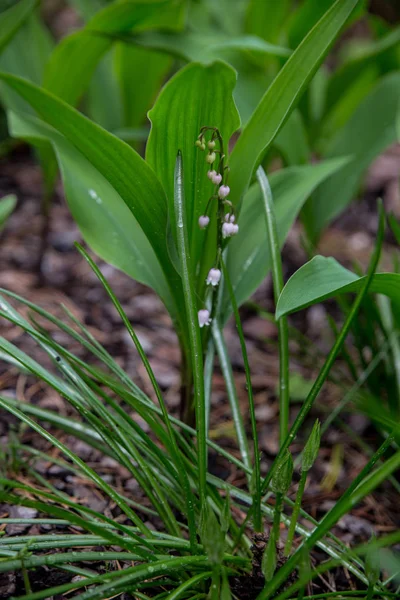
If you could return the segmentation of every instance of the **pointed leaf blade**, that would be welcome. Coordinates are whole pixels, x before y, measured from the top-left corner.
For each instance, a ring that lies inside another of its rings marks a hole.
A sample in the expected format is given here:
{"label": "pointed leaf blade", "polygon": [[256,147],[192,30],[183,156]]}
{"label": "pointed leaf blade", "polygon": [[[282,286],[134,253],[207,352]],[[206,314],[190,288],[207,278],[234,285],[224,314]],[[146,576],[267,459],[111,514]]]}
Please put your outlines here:
{"label": "pointed leaf blade", "polygon": [[[287,282],[278,301],[276,312],[277,319],[286,314],[292,313],[311,305],[344,293],[357,292],[361,289],[365,281],[366,276],[359,277],[339,264],[336,260],[330,257],[316,256],[297,271]],[[369,293],[378,293],[386,295],[399,306],[400,304],[400,275],[395,273],[379,273],[374,275],[369,289]]]}
{"label": "pointed leaf blade", "polygon": [[307,85],[326,55],[338,34],[357,4],[359,0],[337,0],[333,6],[327,11],[292,54],[268,89],[239,137],[231,156],[231,178],[232,200],[237,204],[248,185],[260,154],[267,149],[289,116]]}

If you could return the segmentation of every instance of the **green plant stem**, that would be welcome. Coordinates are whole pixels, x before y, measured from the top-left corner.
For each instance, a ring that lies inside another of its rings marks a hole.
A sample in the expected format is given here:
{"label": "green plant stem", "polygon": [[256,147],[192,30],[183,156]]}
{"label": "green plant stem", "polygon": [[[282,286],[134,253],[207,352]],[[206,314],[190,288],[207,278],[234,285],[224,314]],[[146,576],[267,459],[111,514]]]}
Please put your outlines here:
{"label": "green plant stem", "polygon": [[206,420],[206,432],[208,437],[210,421],[211,397],[212,380],[214,365],[215,350],[213,340],[211,335],[208,340],[207,348],[204,365],[204,378],[205,398]]}
{"label": "green plant stem", "polygon": [[73,462],[113,500],[121,509],[139,528],[143,534],[151,538],[153,534],[129,507],[120,495],[110,486],[92,469],[83,461],[56,438],[31,419],[18,410],[8,405],[0,398],[0,407],[4,408],[16,416],[36,431],[67,456]]}
{"label": "green plant stem", "polygon": [[277,465],[285,452],[295,438],[308,413],[319,394],[326,379],[340,351],[370,285],[375,271],[378,264],[383,241],[385,221],[384,218],[384,212],[381,204],[379,204],[379,225],[376,246],[371,259],[366,278],[360,291],[357,296],[337,338],[323,366],[320,371],[314,384],[302,406],[288,434],[275,459],[272,467],[264,480],[262,487],[263,493],[267,490]]}
{"label": "green plant stem", "polygon": [[368,586],[367,593],[365,600],[372,600],[374,593],[374,585],[371,584]]}
{"label": "green plant stem", "polygon": [[156,395],[170,439],[172,453],[182,488],[184,492],[187,511],[187,516],[191,543],[193,550],[196,545],[196,530],[194,510],[194,501],[193,496],[188,479],[176,440],[175,434],[169,419],[168,411],[166,406],[160,389],[150,364],[139,340],[125,312],[109,285],[96,265],[82,247],[78,246],[78,249],[87,261],[105,288],[120,316],[135,346],[144,365]]}
{"label": "green plant stem", "polygon": [[302,499],[305,487],[307,476],[307,471],[302,470],[295,501],[287,538],[284,551],[285,556],[289,556],[290,552],[291,552],[294,535],[298,519],[301,506]]}
{"label": "green plant stem", "polygon": [[[348,334],[352,324],[367,293],[375,271],[378,264],[383,241],[385,225],[385,218],[382,203],[379,203],[379,223],[376,246],[371,259],[366,277],[362,286],[348,314],[340,332],[335,341],[333,346],[320,371],[289,432],[274,461],[272,466],[262,484],[262,493],[266,492],[277,466],[282,458],[284,453],[295,438],[307,415],[313,404],[317,398],[328,375],[337,357]],[[253,511],[252,506],[248,512],[246,518],[243,522],[239,534],[239,539]]]}
{"label": "green plant stem", "polygon": [[253,468],[254,478],[254,493],[252,489],[254,513],[253,522],[254,529],[257,533],[262,531],[261,494],[260,456],[258,442],[257,424],[256,420],[254,399],[251,378],[250,368],[241,320],[233,289],[225,263],[221,256],[221,263],[224,277],[230,297],[235,319],[237,329],[240,341],[245,371],[251,424],[253,441],[253,446],[254,464]]}
{"label": "green plant stem", "polygon": [[[264,169],[260,166],[257,170],[257,177],[262,194],[267,228],[267,238],[271,257],[274,298],[276,304],[284,286],[282,264],[279,241],[273,203],[272,192]],[[288,432],[290,399],[289,396],[289,345],[288,324],[286,315],[277,320],[278,330],[279,356],[279,426],[280,424],[279,432],[280,446],[282,446],[286,437]]]}
{"label": "green plant stem", "polygon": [[22,571],[23,578],[26,594],[28,594],[32,593],[32,590],[28,573],[26,564],[25,563],[26,559],[21,557],[20,560],[20,567]]}
{"label": "green plant stem", "polygon": [[184,582],[180,585],[168,595],[168,600],[176,600],[185,594],[186,591],[199,583],[199,582],[212,576],[212,571],[205,571],[194,576]]}
{"label": "green plant stem", "polygon": [[197,311],[192,269],[189,252],[188,231],[184,200],[183,169],[181,152],[178,152],[175,168],[174,179],[174,202],[177,237],[178,252],[181,264],[185,306],[187,315],[189,336],[193,373],[197,440],[198,452],[199,482],[199,492],[201,507],[205,506],[207,493],[206,488],[207,462],[206,425],[206,417],[204,388],[203,355]]}
{"label": "green plant stem", "polygon": [[235,385],[231,364],[221,328],[217,320],[214,320],[211,326],[214,343],[218,355],[220,367],[224,377],[236,432],[238,442],[242,460],[245,466],[249,468],[248,475],[248,482],[251,478],[251,462],[249,452],[248,441],[237,395]]}
{"label": "green plant stem", "polygon": [[272,579],[276,568],[277,558],[277,545],[280,535],[280,524],[283,502],[283,494],[277,492],[276,497],[276,502],[274,512],[273,523],[266,550],[266,563],[264,571],[265,578],[267,582]]}
{"label": "green plant stem", "polygon": [[[365,597],[365,590],[355,590],[353,591],[345,591],[329,592],[321,594],[315,594],[307,596],[303,596],[303,600],[324,600],[329,598],[341,600],[347,598],[361,597]],[[373,590],[373,596],[379,595],[382,596],[394,597],[397,595],[391,592],[385,592]],[[290,598],[287,600],[299,600],[299,597],[295,598]]]}
{"label": "green plant stem", "polygon": [[378,485],[387,478],[387,476],[400,466],[400,450],[373,473],[372,477],[367,477],[375,464],[386,451],[394,440],[394,432],[385,441],[363,469],[353,481],[349,487],[332,509],[327,513],[312,533],[303,543],[282,567],[278,572],[271,583],[267,586],[256,600],[268,600],[286,579],[298,563],[301,556],[301,552],[305,550],[310,551],[317,541],[323,537],[336,522],[364,497],[372,491]]}

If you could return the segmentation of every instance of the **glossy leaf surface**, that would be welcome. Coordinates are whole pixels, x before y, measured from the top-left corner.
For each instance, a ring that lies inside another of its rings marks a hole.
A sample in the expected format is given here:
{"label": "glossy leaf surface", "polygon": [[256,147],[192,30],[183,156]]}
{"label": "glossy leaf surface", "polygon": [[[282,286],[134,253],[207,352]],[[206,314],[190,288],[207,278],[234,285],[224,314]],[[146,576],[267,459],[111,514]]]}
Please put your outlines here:
{"label": "glossy leaf surface", "polygon": [[235,74],[232,68],[220,61],[207,67],[196,63],[189,65],[168,82],[159,96],[156,104],[149,114],[152,126],[147,146],[146,159],[157,174],[164,187],[167,196],[171,215],[174,195],[174,170],[177,152],[181,149],[183,161],[186,209],[193,269],[199,260],[202,247],[206,245],[211,256],[215,256],[215,219],[206,230],[200,230],[198,223],[199,216],[204,214],[207,202],[214,190],[214,186],[206,176],[209,166],[205,160],[205,153],[194,146],[201,126],[211,126],[219,128],[225,143],[225,149],[232,134],[239,126],[239,117],[232,96],[236,80]]}
{"label": "glossy leaf surface", "polygon": [[[360,277],[342,266],[334,259],[330,257],[316,256],[297,271],[288,281],[278,301],[276,312],[276,318],[296,311],[329,298],[351,292],[357,293],[361,288],[365,280],[365,276]],[[369,293],[377,293],[386,295],[400,306],[400,275],[393,273],[379,273],[374,275],[369,289]]]}
{"label": "glossy leaf surface", "polygon": [[173,312],[173,304],[165,277],[149,242],[132,213],[115,190],[101,173],[72,145],[64,137],[35,117],[16,115],[11,114],[9,121],[12,135],[17,138],[22,138],[37,144],[41,140],[50,141],[55,149],[62,177],[66,198],[72,214],[86,242],[100,257],[126,273],[136,280],[153,288],[158,294],[171,312]]}
{"label": "glossy leaf surface", "polygon": [[[239,221],[239,235],[232,239],[229,245],[227,265],[237,301],[240,306],[258,287],[271,268],[271,259],[268,247],[265,220],[261,218],[263,207],[259,187],[255,185],[250,188],[244,199]],[[343,165],[346,159],[338,159],[315,165],[300,167],[291,167],[272,175],[269,179],[273,194],[279,241],[282,247],[288,233],[305,201],[319,183]],[[229,297],[225,295],[223,312],[225,319],[230,313]]]}
{"label": "glossy leaf surface", "polygon": [[34,9],[38,2],[38,0],[22,0],[4,12],[0,13],[0,54],[4,48],[5,48],[12,38]]}
{"label": "glossy leaf surface", "polygon": [[113,36],[135,29],[139,31],[157,26],[174,28],[180,26],[183,16],[183,3],[179,0],[169,2],[165,0],[142,2],[130,0],[122,3],[113,3],[96,14],[89,21],[84,29],[65,38],[56,48],[48,64],[44,83],[46,87],[71,104],[75,104],[85,89],[101,57],[109,50],[113,43]]}
{"label": "glossy leaf surface", "polygon": [[[55,128],[97,169],[120,196],[134,216],[151,244],[165,275],[177,305],[182,303],[180,288],[181,282],[169,258],[166,247],[167,209],[165,194],[160,183],[152,170],[144,160],[126,144],[100,127],[60,100],[47,92],[19,78],[6,74],[0,74],[0,78],[25,99],[47,123]],[[179,318],[184,319],[184,306],[177,313]]]}
{"label": "glossy leaf surface", "polygon": [[400,82],[400,73],[393,73],[381,80],[369,95],[365,99],[342,130],[337,133],[325,155],[325,158],[347,155],[352,156],[352,160],[338,172],[321,185],[310,203],[307,219],[312,235],[316,236],[327,223],[341,212],[356,195],[363,174],[374,158],[396,140],[396,116],[399,110]]}
{"label": "glossy leaf surface", "polygon": [[254,169],[260,156],[269,146],[291,113],[301,95],[324,58],[344,24],[357,4],[357,0],[338,0],[323,16],[293,53],[278,74],[266,92],[240,136],[231,155],[231,184],[232,192],[231,199],[237,203],[248,186]]}

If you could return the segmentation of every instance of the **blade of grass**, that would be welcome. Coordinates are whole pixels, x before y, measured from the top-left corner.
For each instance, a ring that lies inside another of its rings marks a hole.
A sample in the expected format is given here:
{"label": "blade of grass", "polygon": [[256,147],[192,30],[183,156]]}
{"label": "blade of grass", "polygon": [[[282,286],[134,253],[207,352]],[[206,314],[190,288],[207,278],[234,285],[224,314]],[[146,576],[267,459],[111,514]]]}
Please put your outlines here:
{"label": "blade of grass", "polygon": [[[240,489],[210,474],[208,477],[209,482],[214,484],[219,489],[229,491],[232,498],[236,498],[238,502],[238,509],[243,510],[243,503],[251,508],[252,499],[251,495]],[[319,540],[316,545],[330,556],[339,559],[341,555],[342,549],[333,546],[333,544],[324,540]],[[349,561],[347,561],[342,564],[361,581],[368,584],[368,580],[360,569],[358,564],[356,565]],[[274,510],[272,506],[263,503],[261,509],[263,513],[269,520],[273,520]],[[296,531],[305,538],[309,537],[311,534],[310,530],[297,522]],[[290,518],[283,513],[280,520],[288,526],[290,525]],[[306,514],[305,517],[312,521]],[[344,550],[348,550],[345,546]]]}
{"label": "blade of grass", "polygon": [[357,4],[359,0],[337,0],[308,33],[286,62],[267,90],[244,128],[235,146],[230,158],[230,185],[232,192],[230,197],[234,204],[238,203],[249,183],[255,166],[262,153],[266,151],[294,108],[309,82],[317,70],[346,21]]}
{"label": "blade of grass", "polygon": [[125,312],[108,283],[97,266],[84,249],[79,245],[77,245],[78,250],[87,261],[107,292],[119,314],[137,350],[149,377],[161,409],[165,425],[167,429],[173,451],[173,457],[182,488],[184,492],[187,511],[187,515],[191,542],[194,549],[196,542],[196,530],[194,510],[195,503],[194,499],[176,440],[175,434],[170,422],[167,408],[164,401],[162,394],[150,364],[139,340]]}
{"label": "blade of grass", "polygon": [[108,484],[90,467],[58,439],[43,428],[29,417],[17,409],[3,401],[0,396],[0,407],[8,411],[29,426],[62,452],[83,471],[88,478],[97,484],[100,489],[115,502],[121,509],[139,528],[143,534],[151,538],[153,534],[148,528],[137,516],[126,503],[117,491]]}
{"label": "blade of grass", "polygon": [[[275,306],[284,286],[281,254],[273,203],[272,193],[267,176],[261,165],[257,170],[257,177],[262,194],[268,235],[267,236],[272,267],[271,270],[273,283]],[[279,433],[280,445],[282,445],[288,433],[290,400],[289,391],[289,340],[287,316],[279,317],[277,322],[278,328],[279,356],[279,422],[280,426]]]}
{"label": "blade of grass", "polygon": [[[353,557],[356,555],[364,555],[371,551],[372,547],[375,550],[396,544],[400,537],[400,531],[393,533],[374,541],[370,541],[366,544],[364,544],[353,549],[346,548],[343,556],[345,560]],[[304,585],[310,578],[304,579],[300,576],[299,580],[279,595],[275,596],[276,600],[286,600],[289,595]],[[312,574],[312,579],[340,564],[340,560],[334,559],[328,561],[316,568]],[[378,582],[378,588],[373,590],[373,595],[378,595],[382,598],[391,597],[397,597],[397,594],[385,589],[385,585]],[[334,597],[334,593],[350,597],[360,594],[365,598],[366,594],[366,590],[358,591],[335,592],[324,594],[323,597]],[[315,597],[320,597],[323,595],[318,595]],[[308,598],[314,598],[314,595]]]}
{"label": "blade of grass", "polygon": [[31,14],[38,4],[38,0],[22,0],[4,11],[0,15],[0,54],[6,47],[9,42]]}
{"label": "blade of grass", "polygon": [[294,439],[311,407],[318,396],[327,377],[340,351],[354,319],[367,292],[375,271],[378,264],[382,246],[385,227],[385,217],[381,202],[379,204],[379,222],[376,245],[370,261],[366,278],[360,291],[357,296],[337,338],[311,390],[301,408],[275,460],[273,465],[263,483],[262,490],[266,491],[273,475],[275,466],[282,457],[284,453]]}
{"label": "blade of grass", "polygon": [[[48,341],[59,353],[87,370],[94,379],[99,381],[108,387],[137,411],[142,406],[141,416],[146,420],[146,411],[162,416],[162,411],[146,396],[141,392],[139,398],[133,395],[131,389],[127,389],[121,384],[95,369],[91,368],[77,357],[52,341]],[[26,413],[34,415],[78,436],[92,446],[112,456],[109,448],[100,444],[100,437],[84,424],[65,419],[59,415],[33,405],[24,403],[20,404],[10,397],[6,400]],[[26,366],[34,375],[38,375],[62,395],[66,395],[66,391],[62,386],[64,382],[56,380],[36,363],[30,363],[31,359],[14,346],[8,344],[6,348],[10,354],[18,355]],[[36,312],[58,326],[64,331],[81,343],[82,338],[78,336],[75,332],[61,321],[34,304],[15,294],[6,290],[1,291],[28,306]],[[207,439],[207,445],[240,469],[250,474],[252,469],[211,440]],[[26,321],[0,296],[0,306],[4,312],[4,317],[8,318],[11,314],[15,319],[19,319],[18,324],[25,325]],[[195,430],[169,414],[169,421],[180,429],[176,433],[177,439],[183,439],[179,431],[183,431],[192,436],[196,434]],[[130,388],[134,385],[121,368],[121,375],[126,376],[118,378]],[[117,363],[103,350],[110,360],[105,363],[112,371]],[[95,353],[92,348],[84,344],[86,348],[102,360],[101,354]]]}
{"label": "blade of grass", "polygon": [[211,400],[211,396],[212,378],[214,366],[215,349],[212,337],[209,337],[208,341],[206,354],[204,364],[204,386],[205,390],[206,430],[207,437],[209,433],[210,418]]}
{"label": "blade of grass", "polygon": [[[151,401],[144,393],[128,376],[125,372],[83,325],[64,307],[64,309],[73,321],[88,337],[93,342],[91,343],[62,321],[38,306],[18,295],[7,290],[1,289],[0,292],[16,300],[31,309],[69,335],[86,349],[103,362],[110,370],[113,373],[140,397],[152,405]],[[23,324],[29,325],[29,322],[20,315],[5,299],[0,296],[0,309],[6,313],[4,317],[8,319],[12,315],[22,327]],[[58,345],[59,349],[63,351],[65,355],[71,358],[83,367],[90,368],[86,363],[64,349]],[[101,377],[101,372],[95,375]],[[96,372],[92,369],[91,374]]]}
{"label": "blade of grass", "polygon": [[256,600],[268,600],[275,592],[293,570],[300,559],[303,547],[309,552],[317,540],[321,539],[329,530],[341,517],[352,509],[354,505],[371,492],[395,470],[400,467],[400,451],[395,454],[379,467],[374,472],[370,478],[365,479],[381,456],[387,451],[395,437],[394,433],[388,437],[362,470],[332,509],[327,513],[319,524],[305,541],[279,570],[272,581],[267,585]]}
{"label": "blade of grass", "polygon": [[[60,585],[49,589],[22,596],[17,600],[44,600],[57,594],[63,594],[70,591],[84,587],[91,586],[97,583],[101,584],[105,581],[112,582],[105,585],[112,588],[114,580],[119,580],[118,584],[126,585],[128,576],[129,583],[133,583],[132,579],[138,581],[140,580],[165,574],[165,570],[164,565],[167,565],[168,572],[179,571],[187,566],[199,564],[207,562],[205,557],[199,556],[194,557],[176,558],[168,561],[158,561],[151,564],[152,570],[149,569],[149,565],[144,565],[132,567],[99,575],[79,581]],[[99,593],[100,585],[91,592]],[[79,594],[76,598],[84,598],[83,594]],[[100,598],[107,598],[107,596],[97,596]]]}
{"label": "blade of grass", "polygon": [[[52,504],[48,504],[37,500],[33,500],[9,493],[5,492],[0,492],[1,501],[17,506],[23,506],[33,508],[41,512],[50,514],[68,521],[69,525],[73,524],[78,526],[95,534],[102,536],[111,543],[121,547],[141,554],[143,558],[151,558],[152,556],[148,551],[138,548],[138,544],[133,543],[132,538],[139,540],[139,544],[149,547],[148,540],[140,538],[134,532],[129,531],[130,538],[124,538],[115,534],[107,529],[101,529],[97,524],[92,521],[88,521],[71,512]],[[54,503],[60,501],[56,496],[40,491],[40,496],[51,499]],[[39,494],[39,490],[35,490],[34,488],[30,488],[31,493]],[[24,490],[21,486],[13,486]],[[91,511],[83,511],[89,514]],[[29,485],[24,487],[29,489]],[[67,504],[73,504],[72,502]]]}
{"label": "blade of grass", "polygon": [[[77,509],[86,516],[86,520],[90,522],[90,526],[96,525],[97,529],[92,531],[89,527],[85,528],[93,533],[98,534],[102,534],[102,528],[113,528],[127,535],[130,539],[125,540],[131,545],[127,546],[128,550],[137,549],[133,545],[132,538],[138,543],[142,543],[151,550],[152,546],[151,540],[145,540],[138,535],[142,531],[137,527],[129,527],[118,522],[106,516],[101,513],[83,505],[77,505],[76,501],[65,497],[62,503],[66,506]],[[19,489],[33,495],[45,498],[56,504],[59,503],[59,498],[53,494],[17,481],[1,477],[0,484],[11,489]],[[161,532],[159,536],[167,537],[170,539],[180,539]],[[114,543],[119,538],[114,538]],[[100,523],[94,520],[99,519]],[[12,522],[9,518],[7,522]],[[72,517],[76,516],[73,512]],[[125,547],[122,543],[120,546]],[[157,534],[154,531],[154,536]]]}
{"label": "blade of grass", "polygon": [[[383,241],[385,225],[385,216],[381,201],[379,204],[379,222],[376,245],[369,265],[368,271],[363,284],[351,308],[330,352],[296,418],[269,471],[262,484],[262,491],[266,492],[277,465],[296,436],[314,402],[317,398],[328,375],[338,355],[365,296],[372,281],[376,268],[378,264]],[[241,533],[250,517],[251,517],[253,509],[251,507],[241,527]]]}
{"label": "blade of grass", "polygon": [[[212,324],[212,333],[215,347],[217,351],[220,366],[225,382],[228,397],[230,405],[240,452],[243,463],[251,473],[251,463],[247,437],[243,418],[240,407],[235,385],[231,363],[228,352],[220,325],[215,318]],[[249,483],[251,479],[249,475],[248,479]]]}
{"label": "blade of grass", "polygon": [[[61,565],[65,563],[71,563],[85,561],[92,561],[90,562],[101,561],[116,560],[139,561],[143,560],[143,556],[139,554],[114,551],[102,551],[98,552],[92,551],[79,551],[77,552],[70,552],[41,555],[35,555],[22,559],[18,558],[15,552],[15,558],[10,557],[10,560],[4,560],[0,561],[0,572],[10,572],[21,569],[22,565],[28,569],[43,566],[52,566]],[[154,558],[161,560],[164,558],[169,558],[168,555],[154,555]]]}
{"label": "blade of grass", "polygon": [[199,582],[212,576],[212,571],[206,571],[196,575],[192,577],[187,581],[183,583],[172,592],[168,594],[167,599],[170,600],[177,600],[183,595],[184,595],[187,590],[189,590]]}
{"label": "blade of grass", "polygon": [[177,248],[180,261],[185,304],[188,323],[189,341],[192,363],[194,388],[198,457],[199,479],[199,492],[201,508],[205,506],[206,502],[207,449],[206,440],[206,413],[204,387],[203,354],[197,312],[192,269],[189,250],[188,231],[184,195],[182,156],[179,150],[177,157],[174,176],[174,203],[177,240]]}
{"label": "blade of grass", "polygon": [[256,532],[261,532],[263,529],[262,525],[261,504],[261,484],[260,461],[260,455],[258,443],[257,424],[256,420],[254,399],[251,378],[250,368],[241,320],[233,289],[225,263],[221,256],[221,261],[222,269],[226,285],[229,293],[235,319],[236,326],[239,336],[244,366],[245,371],[251,424],[253,440],[253,456],[254,493],[252,489],[251,491],[253,498],[254,513],[253,524]]}
{"label": "blade of grass", "polygon": [[[97,397],[83,381],[70,365],[48,347],[45,340],[40,343],[52,357],[56,359],[58,366],[66,377],[71,383],[86,400],[91,410],[87,410],[86,405],[72,398],[69,401],[80,414],[89,421],[116,455],[120,463],[128,469],[140,485],[171,533],[179,535],[180,530],[176,519],[162,490],[152,472],[132,441],[132,430],[123,420],[114,418],[113,414],[104,407]],[[41,340],[42,335],[12,317],[8,316],[10,322],[18,323],[36,339]],[[130,457],[136,461],[139,468],[134,467]],[[124,453],[121,449],[121,445],[125,449]]]}

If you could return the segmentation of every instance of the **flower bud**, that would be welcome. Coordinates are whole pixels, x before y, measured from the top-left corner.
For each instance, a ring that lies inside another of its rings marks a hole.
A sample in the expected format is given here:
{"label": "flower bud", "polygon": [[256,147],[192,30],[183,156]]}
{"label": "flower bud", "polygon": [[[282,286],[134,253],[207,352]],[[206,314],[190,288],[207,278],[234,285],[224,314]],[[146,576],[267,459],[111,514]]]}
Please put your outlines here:
{"label": "flower bud", "polygon": [[279,462],[276,469],[271,481],[271,488],[274,493],[286,494],[291,484],[293,472],[293,460],[290,452],[287,450],[283,457]]}
{"label": "flower bud", "polygon": [[202,309],[198,311],[198,318],[200,329],[204,326],[209,326],[211,322],[210,312],[206,309]]}
{"label": "flower bud", "polygon": [[221,278],[221,272],[219,269],[213,268],[209,271],[206,281],[207,285],[212,285],[213,287],[217,286]]}
{"label": "flower bud", "polygon": [[211,178],[212,182],[216,185],[219,185],[221,183],[222,179],[222,175],[218,173],[215,172],[215,175]]}
{"label": "flower bud", "polygon": [[229,186],[225,185],[224,185],[219,188],[218,193],[219,198],[223,199],[227,197],[230,192],[230,190]]}
{"label": "flower bud", "polygon": [[216,145],[216,142],[214,140],[210,140],[207,145],[209,150],[214,150]]}
{"label": "flower bud", "polygon": [[303,451],[302,460],[302,471],[306,471],[310,470],[317,457],[319,451],[320,443],[320,423],[317,418],[314,425],[310,435],[306,444]]}
{"label": "flower bud", "polygon": [[211,164],[215,161],[216,157],[216,156],[215,152],[210,152],[206,157],[206,162],[210,164]]}
{"label": "flower bud", "polygon": [[207,172],[207,176],[212,182],[214,178],[216,175],[217,177],[217,172],[214,170],[210,170]]}
{"label": "flower bud", "polygon": [[202,144],[203,145],[200,139],[197,139],[195,143],[195,146],[199,148],[202,148]]}
{"label": "flower bud", "polygon": [[210,218],[206,215],[202,215],[204,216],[200,216],[198,222],[199,226],[201,229],[205,229],[208,225],[210,221]]}

